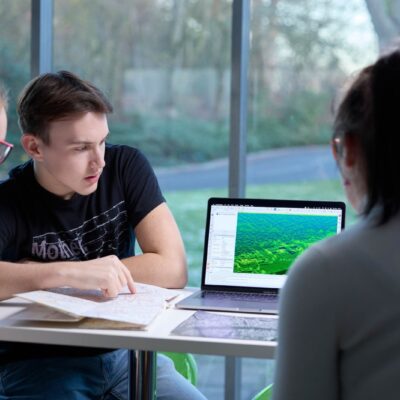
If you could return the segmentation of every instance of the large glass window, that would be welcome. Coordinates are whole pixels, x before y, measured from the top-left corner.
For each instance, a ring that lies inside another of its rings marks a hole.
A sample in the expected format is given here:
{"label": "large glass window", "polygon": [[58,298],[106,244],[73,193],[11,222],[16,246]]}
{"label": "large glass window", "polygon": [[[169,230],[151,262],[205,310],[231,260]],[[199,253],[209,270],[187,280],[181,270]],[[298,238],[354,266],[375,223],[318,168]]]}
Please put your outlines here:
{"label": "large glass window", "polygon": [[[199,286],[204,238],[205,209],[208,196],[227,196],[230,86],[230,65],[232,0],[120,0],[116,2],[105,0],[54,0],[54,70],[68,69],[95,83],[107,93],[116,109],[110,119],[111,141],[138,147],[146,154],[155,168],[165,195],[181,230],[188,253],[190,285]],[[397,37],[400,31],[400,0],[251,0],[248,119],[247,197],[344,200],[337,170],[329,151],[332,117],[332,100],[349,75],[371,61]],[[15,114],[16,97],[30,76],[30,2],[22,0],[0,0],[0,24],[2,31],[0,42],[0,79],[10,88],[9,132],[8,139],[16,145],[16,150],[0,173],[1,180],[7,168],[26,159],[18,144],[20,135]],[[241,399],[250,398],[265,385],[272,381],[274,361],[244,359]],[[223,358],[199,356],[199,387],[209,399],[221,399]],[[350,223],[356,219],[350,210]]]}
{"label": "large glass window", "polygon": [[[375,59],[378,54],[378,43],[367,4],[373,1],[355,0],[350,2],[345,0],[251,0],[251,9],[248,120],[247,196],[259,198],[309,199],[346,201],[340,182],[339,174],[329,148],[332,120],[332,107],[338,92],[350,75]],[[273,382],[274,360],[267,360],[259,363],[259,368],[264,368],[266,384]],[[390,20],[390,10],[386,10],[384,2],[374,2],[388,21]],[[347,226],[355,221],[355,215],[349,204],[347,210]],[[251,398],[261,387],[254,385],[245,398]]]}
{"label": "large glass window", "polygon": [[[210,193],[227,194],[227,162],[218,162],[218,173],[211,178],[203,173],[209,161],[226,157],[228,153],[231,17],[231,0],[188,1],[178,0],[143,0],[111,2],[104,0],[87,1],[77,0],[67,2],[56,0],[54,19],[54,68],[71,70],[94,82],[108,94],[116,110],[110,120],[111,141],[132,145],[141,149],[151,161],[156,170],[162,188],[182,232],[188,255],[190,285],[198,286],[200,282],[206,201]],[[198,163],[207,163],[203,167],[199,170]],[[217,192],[204,189],[219,188]]]}
{"label": "large glass window", "polygon": [[[229,132],[231,14],[232,0],[120,0],[116,2],[105,0],[78,0],[70,1],[54,0],[54,70],[71,70],[92,81],[107,93],[116,109],[110,120],[110,141],[135,146],[142,150],[155,168],[164,194],[181,230],[188,256],[190,286],[199,286],[200,280],[204,237],[205,211],[208,197],[215,195],[227,195],[228,170],[227,163]],[[223,375],[223,357],[198,357],[199,371],[199,387],[205,393],[221,399],[224,381],[220,379],[214,380],[214,386],[207,389],[210,370],[216,376]]]}
{"label": "large glass window", "polygon": [[13,152],[4,165],[0,170],[0,180],[6,177],[7,171],[14,165],[26,159],[19,142],[20,136],[20,131],[18,127],[16,112],[16,98],[23,87],[30,77],[30,35],[31,17],[30,2],[20,0],[11,2],[6,0],[0,0],[0,24],[1,28],[0,43],[0,80],[7,88],[9,92],[8,129],[7,140],[11,142],[15,145]]}
{"label": "large glass window", "polygon": [[[349,75],[374,60],[378,53],[377,43],[366,1],[362,0],[351,1],[341,0],[332,1],[310,0],[252,0],[251,5],[251,41],[249,85],[248,144],[248,196],[337,200],[344,200],[336,166],[331,156],[329,145],[331,134],[333,100]],[[350,222],[354,220],[354,214],[350,211]]]}

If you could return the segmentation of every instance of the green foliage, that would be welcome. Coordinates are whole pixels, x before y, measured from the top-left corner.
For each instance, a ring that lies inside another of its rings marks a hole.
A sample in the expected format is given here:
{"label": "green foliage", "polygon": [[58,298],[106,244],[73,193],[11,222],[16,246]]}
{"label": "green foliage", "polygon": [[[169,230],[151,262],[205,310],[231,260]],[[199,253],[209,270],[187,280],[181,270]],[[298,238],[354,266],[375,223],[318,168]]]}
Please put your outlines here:
{"label": "green foliage", "polygon": [[125,123],[111,122],[110,127],[112,135],[110,141],[117,143],[125,143],[141,149],[150,159],[153,165],[172,165],[181,162],[200,162],[220,157],[226,157],[228,150],[228,129],[225,124],[185,118],[166,118],[151,116],[144,116],[140,115]]}
{"label": "green foliage", "polygon": [[[228,124],[230,54],[232,0],[159,1],[155,0],[119,0],[117,8],[113,2],[102,0],[91,2],[83,0],[72,0],[68,2],[57,2],[54,57],[55,69],[69,69],[94,82],[108,94],[115,107],[115,120],[111,127],[114,142],[131,144],[140,147],[155,165],[169,165],[188,162],[199,162],[227,156],[229,131]],[[339,53],[350,42],[346,23],[355,10],[344,0],[336,0],[334,7],[329,2],[316,0],[286,1],[252,1],[251,26],[251,56],[249,72],[249,151],[256,151],[276,147],[308,144],[325,143],[329,137],[329,102],[332,88],[338,88],[344,66]],[[202,71],[207,78],[199,85],[195,77]],[[152,70],[155,75],[143,74]],[[126,117],[133,112],[136,117]]]}
{"label": "green foliage", "polygon": [[330,119],[329,115],[330,95],[326,93],[317,93],[309,91],[301,90],[294,93],[279,105],[273,103],[272,99],[261,99],[260,103],[264,109],[257,112],[260,114],[252,117],[249,122],[249,139],[248,141],[249,151],[256,151],[270,148],[301,145],[316,144],[324,144],[328,142],[330,138]]}
{"label": "green foliage", "polygon": [[[157,166],[189,162],[199,162],[226,156],[228,152],[229,130],[228,124],[229,90],[228,77],[231,67],[232,0],[167,0],[120,0],[116,3],[105,0],[71,0],[56,2],[54,12],[54,70],[68,69],[95,83],[108,95],[115,107],[115,119],[111,127],[116,142],[139,146]],[[251,52],[249,74],[249,151],[256,151],[276,147],[321,143],[325,143],[329,137],[329,104],[333,88],[337,88],[347,64],[359,62],[354,49],[362,47],[348,35],[359,25],[348,24],[349,18],[363,11],[360,7],[345,0],[327,1],[311,0],[287,1],[252,1],[251,24]],[[0,77],[11,89],[10,114],[10,140],[17,144],[19,136],[14,107],[16,96],[29,78],[30,14],[30,1],[2,1],[0,5],[0,19],[2,30],[0,41]],[[139,74],[151,70],[160,72],[155,85],[147,85],[148,76]],[[143,76],[144,91],[130,85],[132,76]],[[195,77],[203,71],[204,80],[199,84]],[[137,116],[126,117],[133,110]],[[340,54],[347,53],[348,60]]]}
{"label": "green foliage", "polygon": [[[115,143],[125,143],[140,148],[150,159],[155,166],[206,161],[227,156],[229,143],[229,128],[226,122],[222,122],[183,117],[165,117],[154,115],[136,114],[127,121],[113,120],[109,123],[112,134],[111,141]],[[255,118],[249,122],[249,128],[248,147],[249,151],[258,151],[270,148],[290,146],[328,143],[330,136],[330,129],[327,116],[330,102],[328,95],[324,93],[318,94],[307,91],[300,91],[292,96],[279,107],[275,106],[268,99],[263,101],[267,110],[259,119]]]}

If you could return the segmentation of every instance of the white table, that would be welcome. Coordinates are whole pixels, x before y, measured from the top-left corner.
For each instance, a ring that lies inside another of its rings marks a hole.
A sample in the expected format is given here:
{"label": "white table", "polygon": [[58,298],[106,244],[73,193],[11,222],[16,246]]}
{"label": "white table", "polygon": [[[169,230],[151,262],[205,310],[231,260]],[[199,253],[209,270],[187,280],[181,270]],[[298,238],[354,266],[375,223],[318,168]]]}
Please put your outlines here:
{"label": "white table", "polygon": [[[180,310],[172,308],[162,312],[151,325],[147,331],[123,330],[75,329],[66,323],[38,323],[17,321],[7,318],[19,310],[24,303],[16,298],[0,303],[0,341],[20,342],[42,344],[66,345],[74,346],[140,350],[136,352],[138,364],[136,364],[133,375],[138,381],[147,382],[143,385],[134,385],[145,389],[143,393],[138,389],[133,398],[149,399],[153,397],[154,373],[154,352],[160,351],[181,352],[216,355],[273,359],[276,348],[276,342],[257,341],[174,336],[170,335],[171,330],[193,314],[193,311]],[[234,314],[248,316],[250,314]],[[258,316],[263,319],[268,316]]]}

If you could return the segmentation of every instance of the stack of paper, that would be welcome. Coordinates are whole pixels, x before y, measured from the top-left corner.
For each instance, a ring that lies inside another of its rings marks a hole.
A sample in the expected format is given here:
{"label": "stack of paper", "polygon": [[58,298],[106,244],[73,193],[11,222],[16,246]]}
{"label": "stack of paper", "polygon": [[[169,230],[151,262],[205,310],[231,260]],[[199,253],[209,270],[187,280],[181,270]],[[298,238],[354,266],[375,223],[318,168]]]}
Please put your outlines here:
{"label": "stack of paper", "polygon": [[[178,291],[165,289],[150,285],[135,283],[136,293],[132,294],[126,290],[116,298],[110,299],[105,299],[100,290],[81,290],[70,288],[63,288],[48,290],[41,290],[17,294],[16,296],[58,311],[58,313],[49,313],[49,310],[29,307],[14,316],[19,319],[71,322],[87,318],[125,324],[131,327],[145,329],[165,307],[167,301],[179,295]],[[107,327],[118,327],[118,324],[98,324],[86,323],[87,327],[99,327],[103,325]]]}

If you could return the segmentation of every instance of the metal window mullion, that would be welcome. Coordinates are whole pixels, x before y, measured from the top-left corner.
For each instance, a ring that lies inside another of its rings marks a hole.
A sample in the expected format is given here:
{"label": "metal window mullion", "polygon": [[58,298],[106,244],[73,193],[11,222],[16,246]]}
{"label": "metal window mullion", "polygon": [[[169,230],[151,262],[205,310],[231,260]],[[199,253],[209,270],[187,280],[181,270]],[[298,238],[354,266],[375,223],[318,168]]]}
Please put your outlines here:
{"label": "metal window mullion", "polygon": [[[232,23],[232,42],[231,65],[231,85],[230,118],[229,167],[229,197],[245,197],[246,177],[246,156],[247,134],[247,109],[249,46],[250,6],[250,0],[233,0]],[[236,400],[240,398],[241,390],[241,370],[242,360],[238,357],[225,357],[225,400]]]}
{"label": "metal window mullion", "polygon": [[246,175],[247,114],[248,73],[249,55],[249,36],[250,14],[250,0],[233,0],[232,25],[232,43],[231,66],[231,86],[230,119],[230,140],[229,163],[229,197],[245,197]]}
{"label": "metal window mullion", "polygon": [[32,78],[38,75],[52,70],[52,53],[53,31],[53,0],[31,0],[31,76]]}

